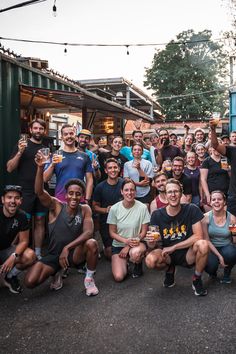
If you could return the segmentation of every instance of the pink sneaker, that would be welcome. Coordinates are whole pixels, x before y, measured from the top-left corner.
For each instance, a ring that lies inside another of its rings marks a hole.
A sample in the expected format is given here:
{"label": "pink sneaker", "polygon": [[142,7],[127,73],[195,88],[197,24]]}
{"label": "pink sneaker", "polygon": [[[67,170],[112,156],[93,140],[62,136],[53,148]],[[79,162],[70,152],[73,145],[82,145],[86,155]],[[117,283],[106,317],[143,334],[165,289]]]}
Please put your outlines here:
{"label": "pink sneaker", "polygon": [[96,286],[93,278],[89,277],[88,277],[84,279],[84,284],[86,291],[86,295],[89,296],[94,296],[98,294],[99,292],[98,288]]}
{"label": "pink sneaker", "polygon": [[52,281],[50,285],[50,289],[53,290],[60,290],[63,286],[62,274],[60,270],[59,272],[57,272],[54,276]]}

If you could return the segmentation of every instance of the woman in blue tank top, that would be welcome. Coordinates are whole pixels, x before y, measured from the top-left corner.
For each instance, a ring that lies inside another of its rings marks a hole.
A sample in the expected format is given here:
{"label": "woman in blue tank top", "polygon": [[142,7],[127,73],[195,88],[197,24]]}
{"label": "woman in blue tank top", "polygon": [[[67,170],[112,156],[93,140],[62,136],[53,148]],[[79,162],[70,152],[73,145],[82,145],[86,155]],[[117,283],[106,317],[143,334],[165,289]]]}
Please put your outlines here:
{"label": "woman in blue tank top", "polygon": [[232,236],[228,225],[236,223],[236,217],[225,210],[226,201],[226,197],[222,191],[213,191],[211,194],[211,199],[210,203],[212,210],[206,213],[204,218],[202,222],[203,224],[204,237],[209,241],[210,252],[208,258],[208,262],[205,271],[213,278],[217,278],[217,271],[220,264],[224,269],[224,274],[221,283],[231,283],[230,273],[233,267],[236,263],[236,245],[234,245],[232,241]]}

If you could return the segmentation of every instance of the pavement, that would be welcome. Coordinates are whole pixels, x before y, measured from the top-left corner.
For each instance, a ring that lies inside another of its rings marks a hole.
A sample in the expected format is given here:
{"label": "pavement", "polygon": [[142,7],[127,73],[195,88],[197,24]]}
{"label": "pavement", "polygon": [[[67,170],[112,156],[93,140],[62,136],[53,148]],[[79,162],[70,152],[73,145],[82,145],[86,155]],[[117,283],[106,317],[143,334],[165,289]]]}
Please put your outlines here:
{"label": "pavement", "polygon": [[182,353],[236,353],[236,313],[235,309],[236,295],[236,271],[232,275],[233,280],[232,284],[223,285],[216,281],[210,281],[205,273],[203,280],[208,288],[209,294],[205,297],[198,297],[194,295],[191,286],[191,280],[192,270],[179,267],[176,276],[176,286],[169,289],[162,287],[164,273],[144,268],[144,275],[136,280],[129,277],[122,283],[115,283],[112,277],[110,263],[102,257],[97,268],[96,283],[100,291],[96,297],[86,297],[83,285],[84,276],[78,273],[75,269],[71,269],[69,277],[65,279],[63,288],[56,292],[49,289],[50,280],[33,290],[26,289],[20,294],[11,294],[7,288],[0,288],[0,317],[1,321],[0,340],[0,353],[40,354],[45,353],[87,353],[125,353],[129,354],[138,353],[165,353],[169,354]]}

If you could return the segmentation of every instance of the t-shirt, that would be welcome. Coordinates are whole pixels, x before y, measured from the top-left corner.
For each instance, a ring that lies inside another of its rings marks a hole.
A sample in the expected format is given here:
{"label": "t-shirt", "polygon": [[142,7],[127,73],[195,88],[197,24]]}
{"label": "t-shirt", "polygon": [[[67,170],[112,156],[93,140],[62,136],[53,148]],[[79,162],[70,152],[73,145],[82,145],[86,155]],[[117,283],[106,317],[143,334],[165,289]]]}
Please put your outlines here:
{"label": "t-shirt", "polygon": [[192,191],[192,196],[198,196],[199,194],[199,187],[200,175],[200,171],[198,167],[194,170],[190,169],[187,167],[185,167],[184,172],[185,175],[191,179]]}
{"label": "t-shirt", "polygon": [[[134,182],[138,182],[140,181],[140,177],[139,173],[137,169],[133,167],[133,161],[129,161],[124,164],[124,178],[127,177],[131,178]],[[142,159],[140,164],[141,168],[149,178],[153,178],[154,174],[153,175],[153,170],[152,163],[149,161]],[[150,189],[149,185],[143,187],[139,186],[136,187],[136,194],[137,198],[140,198],[145,196],[149,193]]]}
{"label": "t-shirt", "polygon": [[10,217],[6,217],[3,212],[3,208],[4,207],[0,206],[0,250],[2,250],[6,249],[11,246],[12,243],[19,232],[29,230],[29,223],[25,213],[21,210],[18,210],[14,216]]}
{"label": "t-shirt", "polygon": [[120,177],[123,177],[123,170],[125,162],[129,161],[128,160],[126,157],[119,153],[119,155],[115,156],[110,152],[101,152],[100,154],[99,152],[98,158],[100,166],[101,176],[101,181],[105,180],[107,178],[107,174],[105,172],[105,161],[109,158],[113,158],[117,160],[120,166]]}
{"label": "t-shirt", "polygon": [[[132,152],[132,147],[126,146],[124,146],[120,151],[121,154],[126,157],[127,160],[130,161],[134,159]],[[146,149],[144,147],[143,152],[143,153],[141,157],[141,158],[147,160],[151,162],[152,161],[151,158],[150,152]]]}
{"label": "t-shirt", "polygon": [[[109,184],[106,180],[99,183],[95,188],[93,198],[94,201],[100,203],[101,208],[106,208],[109,206],[113,205],[122,199],[121,191],[121,187],[123,180],[119,177],[117,184],[113,185]],[[105,222],[106,224],[107,216],[108,214],[99,214],[100,222],[104,224]]]}
{"label": "t-shirt", "polygon": [[67,152],[63,151],[63,159],[61,163],[56,164],[54,170],[56,177],[56,182],[55,195],[60,201],[65,202],[65,191],[64,186],[69,179],[74,178],[78,178],[84,181],[87,172],[92,173],[93,171],[90,159],[86,153],[78,151],[72,152]]}
{"label": "t-shirt", "polygon": [[[21,156],[20,159],[17,169],[18,173],[18,184],[25,190],[35,191],[34,190],[35,179],[37,168],[37,166],[35,162],[35,156],[39,149],[45,147],[42,143],[38,144],[33,142],[30,140],[27,141],[27,146]],[[18,146],[17,144],[14,148],[14,149],[10,158],[10,159],[14,157],[18,151]]]}
{"label": "t-shirt", "polygon": [[[181,177],[177,180],[182,184],[183,188],[183,194],[188,195],[192,194],[192,183],[190,178],[184,173],[182,173]],[[174,178],[172,172],[169,172],[168,174],[168,178]]]}
{"label": "t-shirt", "polygon": [[166,247],[171,246],[175,244],[183,241],[191,237],[193,233],[192,226],[198,222],[203,219],[204,216],[200,209],[194,204],[181,204],[181,209],[179,213],[175,216],[171,216],[167,214],[166,208],[162,208],[154,211],[151,216],[151,225],[158,225],[160,229],[161,237],[162,235],[163,246]]}
{"label": "t-shirt", "polygon": [[[142,225],[150,222],[150,215],[146,205],[136,200],[132,208],[125,208],[122,201],[119,202],[112,206],[109,212],[107,220],[107,224],[117,225],[117,233],[121,236],[127,239],[129,238],[138,236],[141,231]],[[124,247],[125,245],[124,243],[113,240],[112,246],[117,247]]]}
{"label": "t-shirt", "polygon": [[231,166],[231,174],[229,186],[229,194],[230,196],[234,196],[236,199],[236,147],[234,146],[226,146],[226,156],[228,159],[228,161]]}
{"label": "t-shirt", "polygon": [[221,168],[221,163],[220,161],[218,162],[213,159],[209,156],[203,162],[201,168],[203,169],[207,169],[208,171],[207,181],[209,192],[211,193],[212,191],[219,190],[227,194],[229,186],[230,179],[227,171]]}
{"label": "t-shirt", "polygon": [[161,149],[161,153],[163,161],[170,159],[171,161],[175,158],[174,157],[180,156],[181,158],[183,155],[183,154],[179,147],[171,145],[167,145],[169,146],[165,146]]}

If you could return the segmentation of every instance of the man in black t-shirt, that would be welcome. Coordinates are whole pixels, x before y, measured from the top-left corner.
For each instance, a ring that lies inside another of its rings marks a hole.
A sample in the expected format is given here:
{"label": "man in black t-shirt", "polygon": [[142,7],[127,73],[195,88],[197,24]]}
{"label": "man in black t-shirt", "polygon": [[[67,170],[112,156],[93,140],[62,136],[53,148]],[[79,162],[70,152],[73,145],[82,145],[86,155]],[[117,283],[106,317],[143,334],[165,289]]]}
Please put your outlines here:
{"label": "man in black t-shirt", "polygon": [[177,156],[183,156],[183,154],[179,147],[174,145],[171,145],[170,143],[170,139],[168,130],[164,129],[160,129],[158,133],[159,137],[159,145],[158,150],[157,161],[160,166],[162,165],[163,161],[167,160],[171,160],[171,161]]}
{"label": "man in black t-shirt", "polygon": [[[186,267],[192,267],[195,263],[195,271],[193,276],[192,285],[195,295],[200,296],[207,295],[207,290],[203,288],[201,275],[206,265],[208,256],[208,242],[203,239],[203,233],[201,223],[203,215],[199,208],[192,204],[180,204],[182,189],[180,182],[174,179],[169,179],[166,184],[166,196],[169,204],[164,208],[154,211],[151,216],[151,225],[159,225],[163,249],[154,249],[146,256],[146,263],[149,268],[156,268],[160,270],[166,269],[166,273],[164,283],[164,287],[173,287],[175,284],[174,274],[176,265],[180,265]],[[148,246],[154,248],[156,242],[153,237],[151,232],[147,233]]]}
{"label": "man in black t-shirt", "polygon": [[45,234],[45,217],[47,210],[40,202],[34,191],[34,184],[37,167],[34,160],[36,154],[40,149],[45,147],[42,142],[44,136],[46,131],[46,123],[41,119],[36,119],[30,123],[29,129],[31,137],[26,141],[20,139],[11,156],[7,164],[7,171],[10,173],[17,169],[18,173],[18,183],[22,188],[22,195],[23,199],[21,208],[25,211],[29,220],[30,220],[34,214],[34,230],[33,234],[35,251],[38,258],[41,258],[41,249]]}
{"label": "man in black t-shirt", "polygon": [[19,209],[22,201],[22,192],[20,186],[9,185],[4,188],[4,193],[2,197],[2,206],[0,206],[0,275],[4,275],[3,283],[13,293],[21,293],[21,287],[18,280],[17,275],[20,271],[31,265],[36,259],[34,252],[28,248],[29,238],[29,226],[27,218],[24,212]]}
{"label": "man in black t-shirt", "polygon": [[181,203],[190,203],[192,198],[192,183],[190,178],[183,172],[184,170],[184,159],[181,157],[176,157],[173,159],[172,166],[172,171],[168,175],[169,178],[174,178],[178,180],[182,185],[183,189],[183,194],[181,198]]}
{"label": "man in black t-shirt", "polygon": [[107,258],[111,259],[112,240],[109,233],[109,226],[106,222],[107,220],[108,213],[112,205],[113,205],[122,199],[121,190],[121,186],[123,179],[119,178],[120,168],[119,164],[115,158],[108,158],[105,163],[105,171],[108,177],[105,181],[100,182],[96,187],[94,192],[93,201],[93,208],[95,212],[99,214],[99,226],[100,232],[104,246],[104,253]]}

